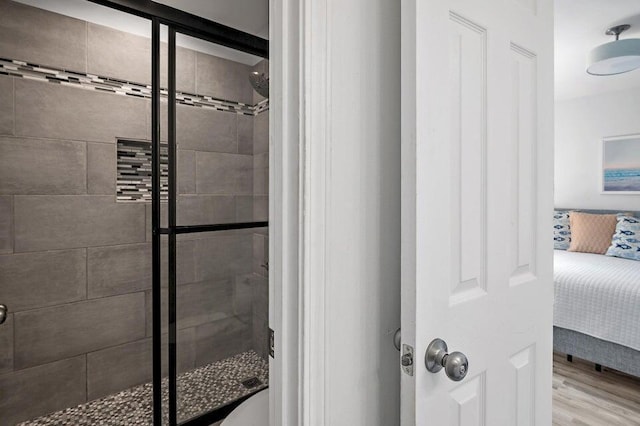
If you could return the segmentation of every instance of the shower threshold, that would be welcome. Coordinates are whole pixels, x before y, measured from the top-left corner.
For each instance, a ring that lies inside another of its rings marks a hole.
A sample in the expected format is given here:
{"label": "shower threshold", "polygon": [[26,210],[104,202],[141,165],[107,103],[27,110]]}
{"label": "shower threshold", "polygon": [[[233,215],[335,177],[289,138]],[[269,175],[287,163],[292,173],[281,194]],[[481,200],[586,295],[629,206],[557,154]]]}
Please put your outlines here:
{"label": "shower threshold", "polygon": [[[267,386],[268,382],[268,361],[262,358],[255,351],[247,351],[178,375],[178,419],[182,422],[237,400]],[[92,425],[109,426],[152,425],[152,383],[147,383],[98,399],[18,424],[18,426],[63,426]],[[168,395],[165,378],[163,382],[163,407],[167,407]],[[167,420],[168,412],[164,412],[163,425]]]}

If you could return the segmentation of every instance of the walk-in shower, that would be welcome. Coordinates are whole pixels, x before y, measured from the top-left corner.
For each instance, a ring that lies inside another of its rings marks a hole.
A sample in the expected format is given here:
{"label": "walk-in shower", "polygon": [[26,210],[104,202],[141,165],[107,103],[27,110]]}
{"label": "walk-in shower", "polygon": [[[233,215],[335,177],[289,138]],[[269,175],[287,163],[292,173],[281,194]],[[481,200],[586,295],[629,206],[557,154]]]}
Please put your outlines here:
{"label": "walk-in shower", "polygon": [[0,324],[0,389],[12,389],[0,394],[0,425],[97,424],[211,424],[225,417],[237,404],[268,385],[268,44],[265,40],[156,3],[121,0],[78,2],[96,8],[84,18],[8,0],[0,0],[0,302],[7,307],[5,323]]}

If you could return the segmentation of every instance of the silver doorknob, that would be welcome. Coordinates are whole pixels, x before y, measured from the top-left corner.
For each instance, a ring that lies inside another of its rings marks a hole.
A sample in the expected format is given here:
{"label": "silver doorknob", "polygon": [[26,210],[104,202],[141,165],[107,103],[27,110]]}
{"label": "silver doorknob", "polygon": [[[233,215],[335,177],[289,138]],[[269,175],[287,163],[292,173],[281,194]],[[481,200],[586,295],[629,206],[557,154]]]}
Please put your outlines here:
{"label": "silver doorknob", "polygon": [[6,321],[8,309],[6,305],[2,304],[0,304],[0,324],[2,324]]}
{"label": "silver doorknob", "polygon": [[430,343],[425,354],[425,362],[427,370],[433,373],[437,373],[444,367],[446,375],[453,381],[462,381],[468,372],[468,359],[463,353],[459,352],[448,353],[447,344],[441,339],[437,338]]}

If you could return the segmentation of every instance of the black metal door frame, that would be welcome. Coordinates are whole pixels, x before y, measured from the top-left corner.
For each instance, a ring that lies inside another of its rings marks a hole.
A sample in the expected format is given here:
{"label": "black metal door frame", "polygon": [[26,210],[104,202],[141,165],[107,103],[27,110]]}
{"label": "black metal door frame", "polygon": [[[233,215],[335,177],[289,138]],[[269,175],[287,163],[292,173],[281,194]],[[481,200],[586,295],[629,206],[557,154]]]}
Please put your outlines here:
{"label": "black metal door frame", "polygon": [[[176,123],[176,36],[178,32],[268,59],[268,41],[258,37],[150,0],[88,0],[88,1],[149,19],[152,25],[152,106],[151,110],[152,142],[152,322],[153,384],[153,425],[162,425],[162,388],[161,247],[161,235],[168,235],[168,361],[169,426],[177,426],[177,342],[176,239],[178,234],[209,232],[255,228],[268,226],[268,221],[180,226],[177,221],[177,178],[176,174],[177,156]],[[167,25],[169,30],[168,55],[168,228],[161,227],[160,192],[160,25]],[[222,419],[248,396],[180,424],[186,426],[205,425]]]}

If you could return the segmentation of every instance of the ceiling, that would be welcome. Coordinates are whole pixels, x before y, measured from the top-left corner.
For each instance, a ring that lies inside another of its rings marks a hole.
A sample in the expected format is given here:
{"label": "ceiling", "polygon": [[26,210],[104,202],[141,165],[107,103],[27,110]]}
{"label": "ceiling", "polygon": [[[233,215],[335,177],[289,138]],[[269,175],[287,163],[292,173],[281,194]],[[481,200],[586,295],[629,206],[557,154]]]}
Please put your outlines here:
{"label": "ceiling", "polygon": [[269,0],[154,0],[155,2],[164,4],[223,24],[263,38],[268,38],[269,32],[268,22],[269,16]]}
{"label": "ceiling", "polygon": [[631,24],[631,29],[622,34],[620,38],[640,38],[640,0],[555,0],[555,100],[564,100],[578,97],[595,95],[608,92],[627,90],[631,88],[640,88],[640,69],[623,74],[612,76],[592,76],[586,73],[586,56],[593,47],[615,39],[604,34],[606,29],[617,24]]}
{"label": "ceiling", "polygon": [[[269,0],[156,0],[161,3],[264,38],[268,38],[269,27],[268,20]],[[150,38],[151,33],[150,21],[84,0],[14,0],[19,2],[68,16],[138,35]],[[243,63],[250,65],[256,65],[262,58],[191,37],[183,36],[179,34],[176,41],[178,45],[195,50]],[[167,41],[166,28],[162,28],[161,39]]]}

